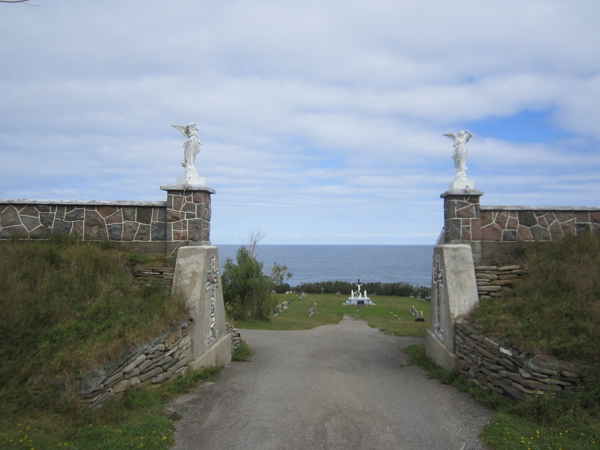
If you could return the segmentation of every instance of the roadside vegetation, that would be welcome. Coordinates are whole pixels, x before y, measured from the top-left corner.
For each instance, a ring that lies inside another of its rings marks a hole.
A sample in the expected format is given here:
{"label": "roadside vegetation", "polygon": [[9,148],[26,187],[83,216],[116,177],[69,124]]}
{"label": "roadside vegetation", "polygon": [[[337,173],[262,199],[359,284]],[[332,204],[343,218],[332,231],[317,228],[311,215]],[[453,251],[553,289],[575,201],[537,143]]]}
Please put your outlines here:
{"label": "roadside vegetation", "polygon": [[189,314],[182,298],[171,296],[163,282],[155,281],[150,286],[135,286],[131,280],[131,266],[138,263],[160,264],[142,255],[118,250],[109,243],[88,243],[65,239],[45,241],[0,241],[0,362],[0,442],[4,447],[38,449],[61,447],[84,449],[113,449],[138,448],[143,443],[146,448],[168,448],[172,432],[169,418],[161,411],[171,397],[219,371],[211,369],[182,378],[152,391],[128,391],[121,403],[107,403],[99,410],[92,410],[77,400],[75,390],[78,380],[90,370],[95,369],[126,351],[167,330]]}
{"label": "roadside vegetation", "polygon": [[574,389],[561,391],[556,395],[541,395],[524,402],[514,402],[506,397],[481,389],[473,383],[461,379],[456,373],[443,370],[428,359],[422,346],[413,346],[406,349],[412,363],[423,366],[431,376],[471,394],[480,402],[496,411],[493,421],[484,430],[482,438],[488,448],[496,450],[530,449],[535,450],[579,450],[600,449],[600,234],[588,234],[542,245],[524,246],[520,248],[520,264],[528,267],[528,275],[518,283],[514,289],[503,296],[481,302],[479,307],[468,317],[469,323],[508,346],[514,346],[533,355],[541,353],[576,364],[586,376],[584,385]]}

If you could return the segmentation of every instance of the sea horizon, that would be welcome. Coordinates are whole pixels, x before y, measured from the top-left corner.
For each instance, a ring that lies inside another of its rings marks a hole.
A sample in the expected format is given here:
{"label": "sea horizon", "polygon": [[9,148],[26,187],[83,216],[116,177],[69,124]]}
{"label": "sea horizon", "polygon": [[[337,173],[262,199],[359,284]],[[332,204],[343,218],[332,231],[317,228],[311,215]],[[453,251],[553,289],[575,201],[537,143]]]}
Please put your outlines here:
{"label": "sea horizon", "polygon": [[[343,281],[354,283],[359,279],[363,282],[398,283],[403,282],[418,286],[431,286],[431,256],[434,245],[408,244],[258,244],[256,252],[257,259],[264,264],[264,273],[269,273],[273,263],[288,266],[288,271],[293,274],[292,278],[286,281],[292,287],[304,283],[311,283],[329,281]],[[219,250],[221,267],[229,257],[235,262],[236,251],[244,244],[214,244]]]}

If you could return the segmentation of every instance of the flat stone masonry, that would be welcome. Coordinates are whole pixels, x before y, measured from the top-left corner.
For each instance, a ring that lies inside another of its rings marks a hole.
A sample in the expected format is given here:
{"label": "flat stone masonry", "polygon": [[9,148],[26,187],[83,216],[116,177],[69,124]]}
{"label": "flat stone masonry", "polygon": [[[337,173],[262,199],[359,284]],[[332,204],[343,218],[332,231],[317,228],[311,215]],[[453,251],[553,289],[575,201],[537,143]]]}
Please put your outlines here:
{"label": "flat stone masonry", "polygon": [[111,398],[120,400],[128,389],[143,389],[175,379],[184,375],[188,369],[189,364],[193,361],[191,336],[195,326],[191,318],[182,322],[176,327],[164,335],[160,336],[148,344],[142,345],[120,359],[84,376],[78,386],[78,393],[84,402],[95,408],[99,408],[107,400]]}
{"label": "flat stone masonry", "polygon": [[510,291],[513,287],[527,272],[521,265],[506,265],[504,266],[475,266],[475,272],[478,294],[480,300],[487,300],[492,298],[501,296],[503,292]]}
{"label": "flat stone masonry", "polygon": [[488,390],[520,400],[525,400],[527,397],[546,394],[554,394],[559,391],[582,382],[582,377],[572,364],[539,355],[531,357],[517,349],[513,348],[509,349],[487,337],[464,321],[456,322],[455,348],[458,359],[458,369],[461,375],[484,389]]}

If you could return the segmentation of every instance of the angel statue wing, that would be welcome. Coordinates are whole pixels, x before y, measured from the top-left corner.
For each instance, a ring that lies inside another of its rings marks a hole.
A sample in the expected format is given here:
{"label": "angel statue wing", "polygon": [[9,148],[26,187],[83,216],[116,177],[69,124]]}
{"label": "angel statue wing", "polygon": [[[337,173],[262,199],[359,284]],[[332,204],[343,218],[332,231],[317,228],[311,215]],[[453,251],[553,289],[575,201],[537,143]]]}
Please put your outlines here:
{"label": "angel statue wing", "polygon": [[187,134],[187,126],[185,125],[170,125],[180,131],[184,136],[188,137]]}
{"label": "angel statue wing", "polygon": [[456,135],[452,134],[453,133],[449,133],[447,134],[443,134],[443,135],[448,137],[452,139],[455,144],[456,142]]}

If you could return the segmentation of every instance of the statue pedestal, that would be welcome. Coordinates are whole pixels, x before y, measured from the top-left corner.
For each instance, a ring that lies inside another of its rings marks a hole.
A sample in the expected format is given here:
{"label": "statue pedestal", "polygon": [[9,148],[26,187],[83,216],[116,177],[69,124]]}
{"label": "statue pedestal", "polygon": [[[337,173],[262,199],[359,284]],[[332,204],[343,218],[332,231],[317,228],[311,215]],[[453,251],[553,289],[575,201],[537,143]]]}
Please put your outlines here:
{"label": "statue pedestal", "polygon": [[457,179],[451,183],[449,185],[448,191],[454,191],[458,190],[463,191],[467,191],[474,190],[475,188],[475,183],[476,182],[468,180],[466,177],[462,179]]}
{"label": "statue pedestal", "polygon": [[176,254],[178,247],[188,245],[210,245],[211,196],[216,191],[203,185],[179,184],[160,186],[162,190],[167,191],[167,200],[166,204],[167,220],[167,255],[171,256]]}
{"label": "statue pedestal", "polygon": [[440,196],[444,199],[444,237],[443,242],[446,244],[455,244],[481,240],[480,198],[485,193],[479,190],[463,188],[458,188],[463,181],[458,180],[450,184],[450,190]]}
{"label": "statue pedestal", "polygon": [[183,185],[187,184],[188,185],[201,186],[205,186],[205,178],[203,177],[195,176],[191,176],[186,183],[186,178],[185,176],[181,176],[176,178],[176,184],[179,185]]}

